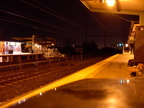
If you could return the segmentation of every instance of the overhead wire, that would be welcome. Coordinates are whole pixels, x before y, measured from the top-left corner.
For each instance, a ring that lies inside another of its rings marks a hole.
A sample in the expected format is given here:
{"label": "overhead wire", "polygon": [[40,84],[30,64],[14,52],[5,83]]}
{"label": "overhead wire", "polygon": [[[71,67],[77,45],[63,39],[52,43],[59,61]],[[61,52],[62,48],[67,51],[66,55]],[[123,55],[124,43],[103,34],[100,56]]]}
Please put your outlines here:
{"label": "overhead wire", "polygon": [[119,16],[113,13],[111,13],[113,16],[118,17],[118,18],[128,22],[132,22],[131,21],[125,18]]}
{"label": "overhead wire", "polygon": [[109,7],[107,8],[109,8],[109,12],[114,16],[120,19],[124,20],[128,22],[132,22],[131,21],[125,18],[119,16],[113,13]]}
{"label": "overhead wire", "polygon": [[[28,24],[14,20],[12,21],[13,20],[8,18],[4,17],[6,18],[3,17],[3,20],[1,17],[0,20],[13,23],[21,25],[26,26],[33,28],[35,28],[47,31],[48,32],[50,32],[58,34],[64,34],[64,31],[63,33],[50,30],[49,30],[45,28],[40,27],[33,25]],[[23,13],[20,12],[9,7],[4,6],[7,8],[17,12],[17,13],[24,14],[24,15],[29,17],[34,18],[34,17],[32,17]],[[10,13],[17,16],[22,17],[22,16],[14,13]],[[1,9],[0,11],[2,11]],[[37,18],[35,18],[35,19],[36,19]]]}
{"label": "overhead wire", "polygon": [[33,25],[32,25],[18,21],[8,18],[4,17],[0,18],[0,20],[13,23],[26,26],[33,28],[35,28],[43,30],[54,33],[60,34],[62,33],[58,32],[44,28]]}
{"label": "overhead wire", "polygon": [[[49,12],[47,11],[48,13],[66,22],[69,23],[80,28],[80,29],[82,29],[82,30],[86,30],[85,28],[83,28],[83,27],[66,18],[66,17],[65,17],[60,14],[52,10],[52,9],[50,9],[50,8],[43,4],[42,3],[36,0],[33,0],[50,11],[51,11],[51,12]],[[91,32],[91,31],[87,30],[88,32]],[[52,14],[55,13],[56,15]],[[52,13],[51,13],[52,12]]]}
{"label": "overhead wire", "polygon": [[[130,27],[131,26],[129,30],[129,34],[128,35],[131,33],[132,25],[133,21],[131,20],[129,20],[125,18],[120,16],[113,13],[109,7],[109,9],[110,13],[115,17],[119,18],[120,19],[130,23]],[[117,1],[116,0],[116,2],[117,2]],[[125,37],[125,34],[124,35]]]}
{"label": "overhead wire", "polygon": [[[39,7],[24,0],[20,0],[20,1],[29,5],[40,10],[53,16],[66,22],[73,25],[78,27],[84,30],[86,30],[86,29],[74,23],[68,19],[67,18],[56,15],[46,10]],[[49,9],[48,7],[39,2],[35,0],[33,1],[35,1],[46,8]],[[90,32],[89,30],[88,32]],[[55,11],[55,13],[56,13],[56,12]]]}
{"label": "overhead wire", "polygon": [[79,0],[76,0],[86,11],[95,21],[99,23],[99,24],[104,30],[110,34],[113,34],[103,25],[105,24],[102,24],[100,20],[88,10],[85,6],[81,4]]}
{"label": "overhead wire", "polygon": [[31,25],[21,22],[17,22],[17,21],[5,18],[0,18],[0,20],[7,22],[13,23],[16,24],[25,26],[30,27],[36,29],[42,30],[47,32],[50,33],[58,34],[64,36],[65,36],[65,33],[57,32],[58,31],[49,30],[46,28],[39,27],[37,26]]}
{"label": "overhead wire", "polygon": [[56,26],[47,22],[38,21],[38,19],[34,18],[34,19],[26,17],[22,15],[21,15],[11,12],[4,10],[0,9],[0,11],[13,15],[19,17],[29,20],[39,23],[44,24],[42,25],[47,25],[55,28],[69,32],[74,33],[72,34],[77,34],[69,30],[65,29],[61,27]]}
{"label": "overhead wire", "polygon": [[[96,16],[92,15],[90,11],[85,8],[79,1],[77,1],[89,14],[102,26],[108,33],[113,34],[102,24]],[[131,23],[131,21],[125,18],[119,16],[112,13],[110,9],[109,9],[111,14],[116,17],[118,17],[118,18],[126,21]]]}
{"label": "overhead wire", "polygon": [[109,12],[114,16],[120,19],[124,20],[128,22],[132,22],[131,21],[125,18],[119,16],[113,13],[109,6],[108,5]]}

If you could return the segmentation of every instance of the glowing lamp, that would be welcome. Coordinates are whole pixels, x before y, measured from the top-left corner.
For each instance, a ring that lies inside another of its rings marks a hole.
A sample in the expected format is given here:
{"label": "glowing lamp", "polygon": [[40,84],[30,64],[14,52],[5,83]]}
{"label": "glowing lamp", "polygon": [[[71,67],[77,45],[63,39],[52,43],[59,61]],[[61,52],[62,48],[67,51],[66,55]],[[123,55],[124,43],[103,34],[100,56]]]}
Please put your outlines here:
{"label": "glowing lamp", "polygon": [[35,46],[38,46],[38,44],[35,44]]}
{"label": "glowing lamp", "polygon": [[115,4],[115,0],[106,0],[106,2],[108,5],[109,6],[113,6]]}
{"label": "glowing lamp", "polygon": [[125,47],[128,47],[130,45],[126,44],[125,43]]}

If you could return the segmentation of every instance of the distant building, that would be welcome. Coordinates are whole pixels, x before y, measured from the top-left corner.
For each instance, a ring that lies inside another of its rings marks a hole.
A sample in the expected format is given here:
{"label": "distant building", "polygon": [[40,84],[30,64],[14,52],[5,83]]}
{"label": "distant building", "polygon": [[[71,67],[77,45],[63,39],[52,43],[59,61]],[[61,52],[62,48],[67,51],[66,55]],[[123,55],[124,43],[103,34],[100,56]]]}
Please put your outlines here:
{"label": "distant building", "polygon": [[0,38],[0,54],[21,54],[22,53],[21,48],[21,43],[23,42],[19,42],[15,40],[11,39],[6,39],[2,38],[4,39]]}
{"label": "distant building", "polygon": [[53,47],[55,46],[56,42],[56,40],[52,38],[48,37],[41,37],[37,35],[32,35],[32,37],[23,37],[19,38],[21,37],[17,37],[11,38],[16,40],[19,41],[24,41],[25,43],[25,45],[23,49],[23,52],[31,52],[38,53],[42,53],[46,51],[47,51],[48,48]]}

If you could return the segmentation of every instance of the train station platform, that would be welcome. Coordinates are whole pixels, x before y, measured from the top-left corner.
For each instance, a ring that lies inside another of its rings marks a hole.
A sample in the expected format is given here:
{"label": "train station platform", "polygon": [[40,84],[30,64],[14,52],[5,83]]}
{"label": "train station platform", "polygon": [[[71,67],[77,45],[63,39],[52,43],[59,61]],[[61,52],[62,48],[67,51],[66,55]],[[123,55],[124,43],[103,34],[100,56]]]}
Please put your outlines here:
{"label": "train station platform", "polygon": [[131,77],[130,74],[129,68],[127,64],[128,64],[129,59],[133,59],[134,57],[134,55],[132,54],[118,54],[114,55],[110,57],[95,64],[83,69],[78,71],[73,74],[59,80],[52,84],[52,85],[55,84],[53,85],[57,84],[56,85],[60,83],[60,86],[64,84],[69,83],[74,81],[79,80],[86,78],[129,78]]}
{"label": "train station platform", "polygon": [[129,68],[127,64],[128,64],[129,59],[133,59],[133,57],[134,59],[133,54],[118,54],[120,55],[115,55],[114,58],[107,62],[106,60],[106,62],[102,67],[97,70],[96,70],[86,77],[89,78],[130,78],[131,76],[130,77],[130,72]]}
{"label": "train station platform", "polygon": [[90,78],[118,78],[118,79],[122,78],[123,79],[132,77],[130,76],[129,67],[127,65],[129,59],[133,59],[133,54],[117,54],[108,58],[97,63],[86,68],[80,70],[70,75],[56,81],[46,85],[33,91],[32,91],[21,96],[19,96],[9,101],[3,103],[2,107],[6,107],[15,103],[19,102],[21,100],[27,99],[34,96],[39,94],[41,95],[42,93],[52,89],[57,89],[57,87],[70,83],[76,81],[83,79]]}
{"label": "train station platform", "polygon": [[25,61],[36,60],[43,59],[44,58],[44,54],[40,53],[23,53],[19,54],[0,54],[0,62],[4,63],[7,62],[16,62]]}

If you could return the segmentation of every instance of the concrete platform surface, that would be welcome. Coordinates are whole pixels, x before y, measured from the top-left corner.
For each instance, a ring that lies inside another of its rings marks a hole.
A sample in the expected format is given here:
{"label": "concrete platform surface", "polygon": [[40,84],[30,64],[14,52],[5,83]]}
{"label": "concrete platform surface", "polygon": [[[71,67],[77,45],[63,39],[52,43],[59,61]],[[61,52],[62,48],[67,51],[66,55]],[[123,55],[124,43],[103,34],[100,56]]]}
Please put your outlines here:
{"label": "concrete platform surface", "polygon": [[127,64],[129,59],[133,59],[133,55],[131,54],[116,54],[106,59],[88,67],[78,71],[73,74],[70,75],[56,81],[46,85],[42,87],[30,92],[23,95],[17,97],[11,100],[5,101],[7,102],[0,103],[0,107],[3,108],[10,106],[13,104],[18,103],[20,100],[27,99],[36,95],[40,94],[49,90],[54,89],[60,86],[76,81],[83,79],[90,78],[128,78],[132,77],[128,74],[130,73]]}

